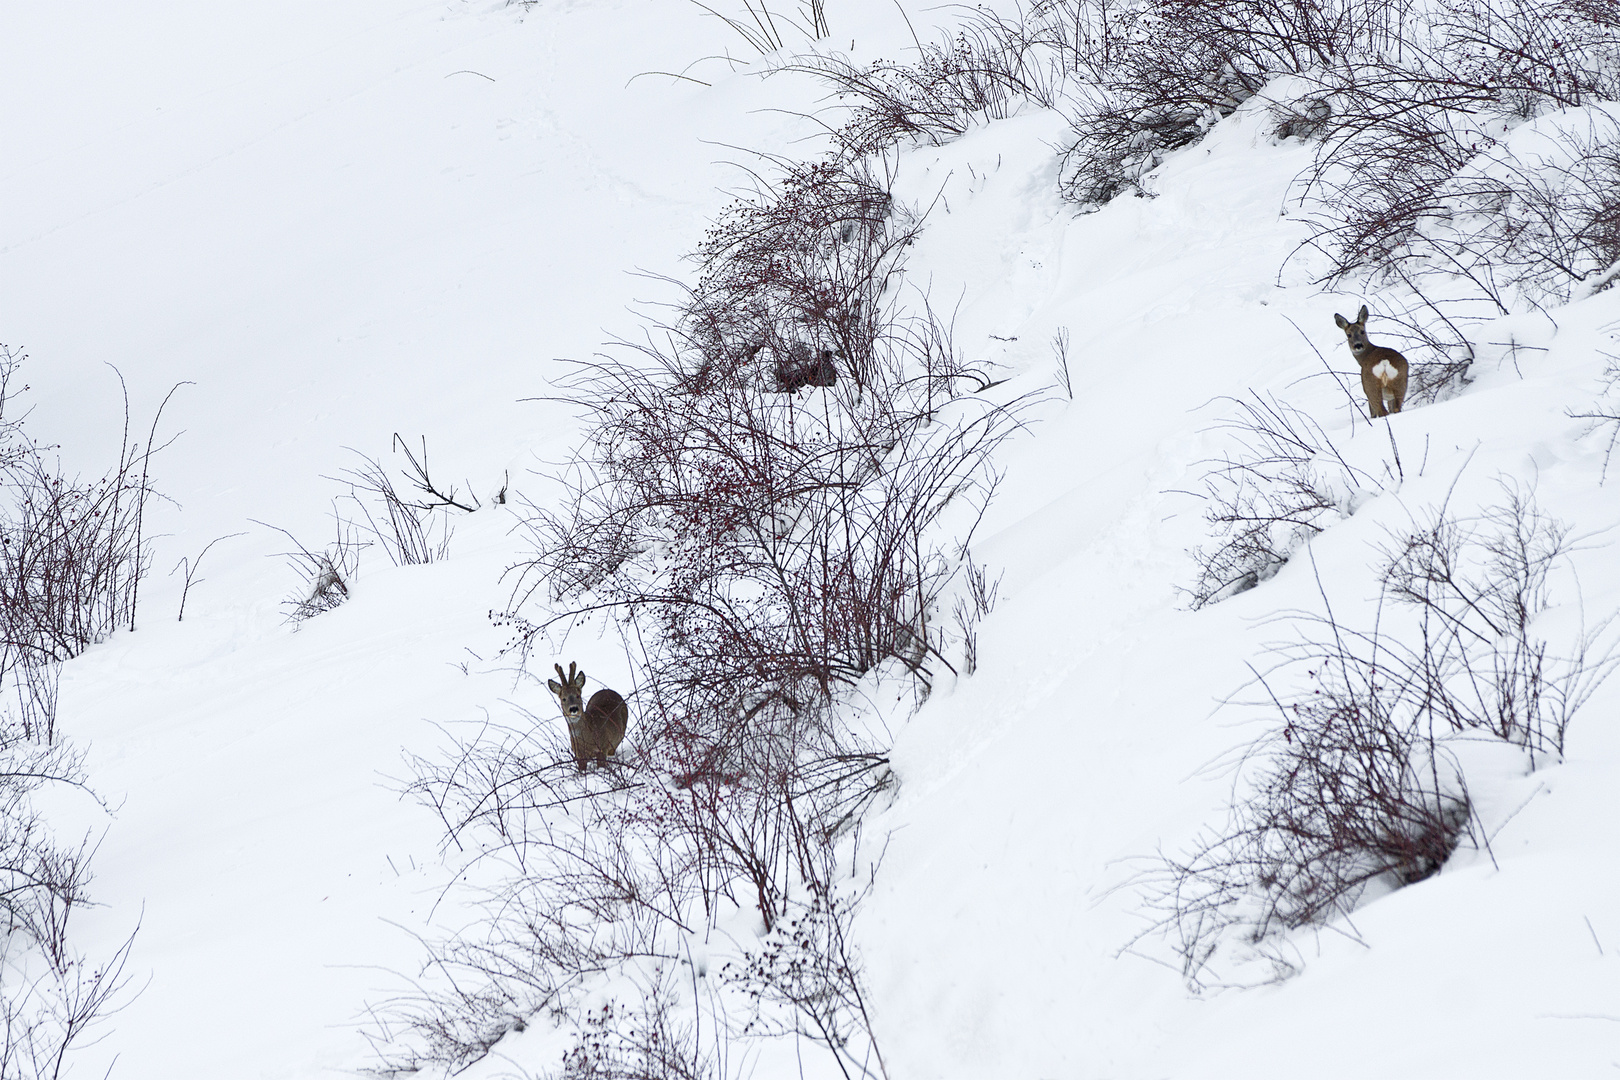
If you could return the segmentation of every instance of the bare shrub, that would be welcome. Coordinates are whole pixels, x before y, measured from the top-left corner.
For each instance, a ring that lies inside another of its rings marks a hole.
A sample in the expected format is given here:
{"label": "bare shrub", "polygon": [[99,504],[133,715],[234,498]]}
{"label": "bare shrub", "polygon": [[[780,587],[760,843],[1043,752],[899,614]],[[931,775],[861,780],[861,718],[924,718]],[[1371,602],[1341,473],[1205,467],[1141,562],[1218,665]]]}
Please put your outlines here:
{"label": "bare shrub", "polygon": [[89,481],[64,476],[45,448],[25,436],[19,422],[3,420],[8,387],[24,354],[0,347],[0,524],[0,689],[15,698],[26,737],[54,739],[57,666],[110,636],[118,627],[134,628],[140,582],[149,569],[150,553],[143,531],[145,506],[154,493],[149,481],[150,459],[157,450],[156,427],[169,398],[159,407],[145,442],[130,437],[127,392],[125,425],[117,463],[102,476]]}
{"label": "bare shrub", "polygon": [[790,68],[812,74],[829,85],[848,110],[848,118],[835,131],[835,139],[846,154],[858,157],[912,141],[940,145],[965,133],[974,125],[1012,116],[1026,100],[1049,106],[1054,103],[1047,74],[1036,51],[1020,38],[1014,25],[983,12],[972,18],[948,41],[918,45],[918,59],[910,64],[881,60],[862,68],[839,57],[817,54],[796,58]]}
{"label": "bare shrub", "polygon": [[0,1080],[53,1080],[69,1074],[71,1052],[93,1042],[99,1028],[129,1000],[130,988],[125,969],[134,940],[133,935],[104,962],[93,967],[87,959],[77,957],[65,969],[40,971],[18,957],[10,939],[0,951]]}
{"label": "bare shrub", "polygon": [[[1500,312],[1568,295],[1620,263],[1615,244],[1613,120],[1599,116],[1586,131],[1558,127],[1561,146],[1530,157],[1515,157],[1499,144],[1506,127],[1556,111],[1620,98],[1620,6],[1610,0],[1511,0],[1507,4],[1457,0],[1419,6],[1405,0],[1217,3],[1206,0],[1048,0],[1015,19],[984,17],[970,23],[983,41],[976,54],[1006,57],[1001,66],[1020,75],[1002,82],[1007,93],[1063,108],[1073,128],[1059,188],[1071,200],[1093,207],[1131,189],[1170,152],[1194,141],[1244,102],[1272,86],[1276,135],[1314,142],[1315,162],[1298,180],[1298,192],[1312,233],[1305,246],[1327,256],[1317,283],[1340,283],[1363,274],[1388,283],[1459,280],[1471,296]],[[953,134],[953,124],[935,122],[939,133]]]}
{"label": "bare shrub", "polygon": [[533,521],[541,554],[526,570],[526,581],[546,583],[554,598],[591,595],[587,602],[642,612],[679,663],[659,661],[667,691],[725,685],[730,697],[777,696],[800,703],[825,696],[894,656],[922,674],[925,654],[939,655],[926,621],[957,560],[955,553],[923,538],[946,510],[982,505],[995,481],[983,468],[990,450],[1011,431],[1012,410],[971,399],[946,410],[954,358],[903,353],[933,343],[908,329],[879,343],[888,357],[923,360],[901,371],[892,362],[868,374],[866,390],[841,384],[807,406],[741,385],[699,394],[671,394],[682,369],[679,357],[653,357],[659,368],[606,360],[583,366],[573,385],[576,400],[599,418],[573,503],[562,513],[538,513]]}
{"label": "bare shrub", "polygon": [[728,964],[721,978],[742,991],[750,1010],[743,1035],[766,1038],[789,1035],[807,1038],[833,1054],[844,1077],[876,1078],[888,1075],[873,1029],[861,970],[850,939],[851,912],[861,897],[840,895],[819,883],[767,936],[761,947],[740,964]]}
{"label": "bare shrub", "polygon": [[1149,907],[1191,988],[1201,989],[1226,979],[1226,964],[1257,954],[1273,961],[1279,975],[1291,971],[1278,940],[1290,930],[1323,925],[1353,910],[1371,884],[1388,889],[1419,881],[1436,871],[1473,825],[1471,803],[1458,764],[1440,740],[1407,717],[1396,717],[1364,667],[1348,667],[1332,672],[1307,696],[1279,702],[1285,725],[1245,751],[1245,763],[1256,775],[1240,801],[1229,808],[1226,822],[1206,834],[1185,855],[1169,856],[1147,875]]}
{"label": "bare shrub", "polygon": [[238,532],[215,538],[205,545],[194,560],[188,556],[181,558],[170,572],[170,576],[179,571],[183,571],[183,581],[181,598],[176,622],[183,621],[184,608],[191,588],[205,579],[197,577],[202,560],[214,545],[225,540],[236,538],[247,534]]}
{"label": "bare shrub", "polygon": [[98,969],[73,949],[67,932],[73,911],[89,902],[91,840],[64,843],[38,805],[41,793],[75,790],[95,800],[87,785],[81,752],[58,740],[56,705],[61,665],[121,628],[134,629],[140,582],[150,565],[149,543],[143,533],[151,457],[157,450],[156,427],[169,398],[159,407],[144,442],[130,435],[126,391],[125,420],[116,465],[89,482],[64,476],[49,451],[25,435],[20,420],[6,414],[24,353],[0,345],[0,570],[0,694],[11,701],[0,715],[0,912],[6,928],[0,948],[0,1080],[30,1080],[61,1075],[70,1051],[117,1007],[115,999],[127,984],[122,973],[133,937]]}
{"label": "bare shrub", "polygon": [[962,651],[962,676],[971,676],[978,669],[978,625],[995,607],[999,598],[1000,575],[992,580],[986,567],[976,564],[969,555],[964,571],[965,596],[958,597],[953,610]]}
{"label": "bare shrub", "polygon": [[1067,327],[1061,327],[1053,335],[1052,346],[1056,363],[1056,379],[1058,387],[1062,390],[1066,398],[1073,401],[1074,393],[1069,353],[1070,335]]}
{"label": "bare shrub", "polygon": [[442,492],[429,474],[425,438],[419,457],[396,433],[393,446],[404,451],[408,462],[405,479],[415,490],[414,495],[403,494],[396,486],[392,475],[375,459],[355,452],[362,462],[334,479],[349,486],[348,502],[356,508],[364,531],[372,536],[396,566],[425,564],[446,559],[453,530],[442,512],[452,509],[470,512],[477,507],[457,501],[454,487]]}
{"label": "bare shrub", "polygon": [[1585,133],[1559,126],[1545,153],[1522,160],[1500,142],[1504,130],[1549,111],[1613,100],[1620,89],[1620,8],[1607,0],[1515,0],[1507,5],[1450,0],[1407,16],[1399,53],[1359,53],[1350,64],[1310,73],[1312,99],[1331,103],[1332,113],[1313,167],[1300,180],[1313,230],[1310,246],[1327,254],[1328,269],[1319,280],[1331,282],[1362,274],[1397,281],[1456,281],[1497,312],[1569,295],[1572,285],[1612,264],[1601,255],[1612,246],[1612,121],[1595,121]]}
{"label": "bare shrub", "polygon": [[1608,362],[1604,374],[1605,389],[1595,402],[1590,412],[1569,412],[1572,418],[1589,420],[1591,424],[1589,432],[1596,432],[1608,428],[1608,439],[1605,445],[1604,463],[1600,478],[1600,484],[1606,481],[1607,471],[1616,443],[1620,441],[1620,401],[1617,401],[1616,388],[1620,386],[1620,356],[1604,353]]}
{"label": "bare shrub", "polygon": [[[625,1068],[660,1047],[701,1073],[697,1044],[665,1020],[667,1004],[650,995],[643,1018],[660,1022],[609,1034],[594,1027],[582,1004],[593,978],[687,967],[697,987],[706,972],[690,968],[690,935],[736,907],[756,907],[768,927],[782,924],[791,896],[833,871],[817,854],[860,808],[852,797],[853,780],[876,794],[887,784],[886,759],[799,748],[798,757],[785,752],[771,733],[732,728],[727,742],[673,732],[629,761],[580,776],[571,766],[562,725],[526,715],[512,725],[483,724],[471,737],[456,737],[452,754],[414,760],[408,791],[442,816],[448,848],[465,851],[476,862],[499,858],[513,873],[489,892],[482,932],[433,943],[426,978],[376,1010],[380,1022],[373,1036],[388,1075],[405,1074],[433,1061],[456,1069],[485,1055],[496,1042],[540,1012],[581,1029],[581,1042],[567,1061],[572,1067]],[[728,1027],[721,1009],[715,1039],[751,1034]]]}
{"label": "bare shrub", "polygon": [[770,0],[742,0],[744,14],[728,15],[698,0],[691,0],[695,5],[719,20],[757,53],[764,55],[779,51],[787,46],[787,33],[791,31],[813,40],[824,38],[830,33],[825,11],[825,0],[804,0],[793,15],[779,9],[773,12]]}
{"label": "bare shrub", "polygon": [[914,216],[896,209],[881,176],[875,175],[868,161],[831,157],[814,162],[785,164],[782,177],[727,207],[707,232],[693,257],[700,269],[698,281],[682,306],[678,325],[671,328],[677,337],[683,389],[699,393],[719,382],[773,382],[780,367],[792,363],[802,349],[815,356],[826,352],[859,387],[867,383],[877,336],[883,325],[882,308],[904,252],[920,226]]}
{"label": "bare shrub", "polygon": [[1199,576],[1187,593],[1194,610],[1249,589],[1275,575],[1303,545],[1333,522],[1350,516],[1362,502],[1397,478],[1399,472],[1378,477],[1350,463],[1312,417],[1271,397],[1253,394],[1247,399],[1229,399],[1238,412],[1215,429],[1233,432],[1233,449],[1207,465],[1201,496],[1206,501],[1205,517],[1213,529],[1214,540],[1193,553]]}
{"label": "bare shrub", "polygon": [[45,745],[10,719],[0,734],[0,908],[9,927],[20,931],[39,949],[54,971],[64,971],[71,958],[65,929],[72,910],[86,902],[88,895],[88,843],[64,848],[51,834],[48,823],[34,806],[34,795],[44,788],[65,787],[86,791],[82,753],[63,744]]}
{"label": "bare shrub", "polygon": [[[282,602],[294,624],[337,607],[348,600],[359,569],[360,553],[376,542],[395,566],[419,565],[446,559],[453,530],[445,516],[451,509],[470,513],[478,508],[478,501],[462,502],[455,488],[439,486],[430,473],[425,438],[419,452],[412,450],[397,433],[393,445],[407,458],[403,474],[408,489],[401,491],[391,473],[377,460],[356,452],[361,464],[328,478],[348,487],[348,493],[333,501],[333,540],[319,549],[310,549],[288,530],[261,522],[254,522],[288,537],[295,549],[282,554],[301,580],[299,586]],[[497,498],[504,502],[504,486]]]}
{"label": "bare shrub", "polygon": [[1078,75],[1095,71],[1094,77],[1077,79],[1068,104],[1075,138],[1066,152],[1062,193],[1080,204],[1099,204],[1130,188],[1170,152],[1197,139],[1281,74],[1303,74],[1337,66],[1353,53],[1386,45],[1395,33],[1399,3],[1310,2],[1292,3],[1271,0],[1237,5],[1199,0],[1159,0],[1143,5],[1108,4],[1107,0],[1069,0],[1037,9],[1067,31],[1053,37],[1077,42],[1067,59]]}
{"label": "bare shrub", "polygon": [[[481,1055],[515,1023],[541,1010],[577,1018],[585,986],[660,964],[689,962],[688,942],[745,910],[767,935],[807,934],[821,989],[792,981],[807,971],[771,958],[740,964],[739,982],[708,981],[709,994],[746,1002],[759,1027],[734,1031],[720,1005],[702,1006],[726,1037],[805,1028],[848,1070],[877,1068],[847,929],[853,906],[834,885],[832,851],[857,862],[862,814],[894,784],[882,741],[844,718],[863,679],[899,679],[925,693],[956,647],[938,609],[960,575],[985,607],[994,593],[981,571],[963,571],[966,544],[997,481],[988,456],[1014,429],[1026,398],[998,404],[976,395],[994,382],[963,361],[933,311],[903,312],[892,293],[903,243],[916,229],[865,168],[838,159],[801,168],[725,213],[699,253],[704,274],[670,324],[616,354],[578,365],[562,391],[591,422],[586,443],[565,470],[566,499],[530,513],[536,555],[518,570],[513,609],[497,617],[515,633],[509,650],[523,660],[579,627],[619,628],[636,671],[631,683],[628,753],[582,776],[573,769],[560,720],[480,730],[443,759],[414,762],[408,789],[442,815],[449,844],[513,868],[492,894],[484,930],[432,946],[441,989],[412,990],[382,1010],[395,1026],[385,1057],[405,1069],[430,1060],[456,1067]],[[836,379],[782,394],[777,365],[799,345],[831,352],[841,369]]]}
{"label": "bare shrub", "polygon": [[1448,267],[1465,266],[1471,278],[1483,278],[1488,270],[1510,282],[1522,306],[1547,300],[1568,301],[1579,284],[1596,279],[1620,260],[1620,120],[1609,114],[1588,114],[1582,127],[1552,127],[1539,154],[1527,159],[1502,146],[1472,162],[1445,185],[1441,193],[1450,200],[1446,231],[1426,238],[1427,246],[1449,246]]}
{"label": "bare shrub", "polygon": [[1452,732],[1484,732],[1526,750],[1532,764],[1547,758],[1562,758],[1570,719],[1612,669],[1609,650],[1596,648],[1603,625],[1576,641],[1569,655],[1555,655],[1533,629],[1536,618],[1551,607],[1548,577],[1572,552],[1568,526],[1543,515],[1530,495],[1504,484],[1503,501],[1472,519],[1458,519],[1441,508],[1384,547],[1382,580],[1391,599],[1418,612],[1415,650],[1405,664],[1413,678],[1442,685],[1446,691],[1425,702],[1430,715]]}
{"label": "bare shrub", "polygon": [[128,985],[123,973],[134,935],[97,967],[71,947],[68,925],[73,912],[89,903],[89,860],[94,848],[88,837],[64,844],[36,803],[40,793],[70,789],[100,803],[87,786],[82,753],[62,742],[48,743],[10,715],[0,718],[0,913],[7,929],[0,947],[0,1080],[44,1080],[62,1075],[70,1053],[119,1007]]}
{"label": "bare shrub", "polygon": [[369,543],[360,539],[354,524],[333,510],[334,539],[322,549],[312,551],[286,529],[254,521],[285,535],[294,545],[294,550],[281,553],[300,580],[300,584],[281,602],[289,621],[295,624],[336,608],[348,600],[359,568],[359,554]]}
{"label": "bare shrub", "polygon": [[564,1056],[556,1080],[699,1080],[719,1074],[714,1055],[701,1049],[695,1026],[677,1019],[675,997],[667,983],[661,982],[628,1007],[612,999],[586,1013],[580,1022],[578,1041]]}
{"label": "bare shrub", "polygon": [[1279,949],[1286,931],[1325,924],[1352,911],[1374,885],[1383,891],[1414,883],[1436,873],[1460,842],[1484,843],[1456,749],[1464,739],[1494,739],[1523,750],[1530,766],[1561,755],[1570,720],[1615,666],[1614,650],[1585,633],[1561,656],[1535,631],[1536,618],[1551,606],[1547,577],[1570,553],[1567,528],[1542,514],[1529,496],[1507,486],[1503,502],[1473,519],[1459,519],[1442,506],[1383,547],[1382,598],[1389,604],[1369,631],[1344,626],[1324,600],[1324,613],[1287,616],[1295,638],[1272,647],[1272,666],[1258,681],[1281,722],[1242,752],[1236,793],[1225,824],[1211,831],[1185,855],[1166,858],[1142,877],[1155,918],[1192,986],[1221,979],[1225,962],[1258,953],[1289,969]]}
{"label": "bare shrub", "polygon": [[[538,556],[523,571],[522,596],[542,587],[550,600],[636,613],[658,629],[649,647],[660,695],[738,701],[796,711],[895,657],[924,679],[939,639],[928,620],[962,550],[926,538],[947,509],[971,525],[996,481],[985,465],[993,448],[1012,431],[1024,399],[998,406],[965,392],[991,386],[987,374],[963,362],[945,325],[931,310],[905,315],[883,298],[916,225],[864,171],[833,160],[793,172],[774,194],[745,200],[723,215],[700,249],[704,274],[676,324],[623,357],[578,364],[566,397],[594,422],[585,451],[571,470],[571,503],[533,515]],[[784,352],[805,339],[832,350],[851,375],[801,403],[748,367],[762,350]]]}
{"label": "bare shrub", "polygon": [[1589,113],[1576,125],[1553,116],[1540,122],[1547,131],[1538,150],[1521,156],[1509,144],[1497,144],[1482,131],[1489,114],[1465,112],[1455,103],[1393,109],[1412,89],[1398,80],[1343,96],[1363,111],[1336,116],[1337,131],[1314,172],[1301,180],[1309,197],[1318,188],[1309,244],[1328,255],[1328,269],[1318,280],[1326,284],[1364,273],[1389,282],[1414,283],[1428,278],[1461,284],[1494,315],[1552,300],[1567,300],[1581,283],[1596,277],[1620,260],[1620,206],[1614,193],[1620,167],[1620,129],[1612,115]]}

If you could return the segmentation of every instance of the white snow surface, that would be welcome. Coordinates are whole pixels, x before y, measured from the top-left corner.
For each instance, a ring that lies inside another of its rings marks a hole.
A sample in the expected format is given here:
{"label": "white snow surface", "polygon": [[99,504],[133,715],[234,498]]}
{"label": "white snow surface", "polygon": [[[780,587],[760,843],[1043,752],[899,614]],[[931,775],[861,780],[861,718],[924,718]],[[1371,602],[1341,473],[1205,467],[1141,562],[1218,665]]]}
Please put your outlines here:
{"label": "white snow surface", "polygon": [[[506,633],[489,623],[526,548],[514,513],[488,504],[501,483],[539,503],[578,429],[551,381],[610,337],[640,333],[636,302],[668,300],[682,257],[764,154],[813,155],[819,90],[791,77],[763,78],[731,31],[682,0],[545,0],[528,7],[441,0],[133,4],[5,4],[0,44],[0,341],[28,349],[29,426],[85,471],[115,451],[124,409],[110,363],[127,379],[137,426],[179,382],[160,429],[179,436],[156,462],[155,557],[139,623],[66,666],[59,719],[115,813],[63,801],[62,826],[98,834],[93,908],[74,916],[78,946],[105,954],[139,926],[131,962],[141,989],[73,1061],[72,1076],[133,1080],[227,1080],[347,1075],[370,1064],[364,1011],[421,966],[419,939],[459,925],[437,819],[397,793],[404,752],[432,753],[443,731],[519,702],[549,720],[551,701],[495,658]],[[1001,577],[1001,603],[982,626],[977,673],[939,688],[916,714],[890,716],[898,795],[865,826],[889,848],[856,927],[891,1080],[1612,1077],[1620,1066],[1620,684],[1604,686],[1575,721],[1564,764],[1477,779],[1492,847],[1458,852],[1440,875],[1367,904],[1348,923],[1296,938],[1302,973],[1269,986],[1191,997],[1175,971],[1126,950],[1143,925],[1132,869],[1218,822],[1231,778],[1207,767],[1253,735],[1260,713],[1216,707],[1248,680],[1283,611],[1371,601],[1376,544],[1438,502],[1477,509],[1514,481],[1584,538],[1548,617],[1567,630],[1620,609],[1620,483],[1600,484],[1606,441],[1567,413],[1589,409],[1620,341],[1620,291],[1473,329],[1483,357],[1463,394],[1374,426],[1353,415],[1316,354],[1357,380],[1333,316],[1379,297],[1321,294],[1292,254],[1304,233],[1285,213],[1289,182],[1309,160],[1301,144],[1271,140],[1254,108],[1231,117],[1152,174],[1150,191],[1083,216],[1055,195],[1062,118],[1035,110],[904,155],[896,193],[931,212],[909,259],[909,283],[954,316],[958,346],[1003,368],[1009,395],[1053,384],[1052,335],[1068,328],[1075,397],[1052,394],[997,462],[1006,477],[972,550]],[[1394,437],[1407,474],[1255,590],[1194,613],[1182,593],[1207,530],[1194,490],[1230,397],[1253,389],[1312,412],[1347,451],[1381,461]],[[296,587],[276,525],[317,546],[352,448],[388,461],[392,433],[427,440],[434,470],[487,503],[458,522],[448,562],[397,570],[371,550],[351,602],[293,629],[280,603]],[[861,59],[900,54],[910,37],[894,10],[828,3],[834,45]],[[558,1064],[550,1045],[516,1038],[470,1076],[537,1074]],[[180,559],[238,531],[208,553],[179,623]],[[580,639],[575,661],[603,672],[623,662],[609,643]]]}

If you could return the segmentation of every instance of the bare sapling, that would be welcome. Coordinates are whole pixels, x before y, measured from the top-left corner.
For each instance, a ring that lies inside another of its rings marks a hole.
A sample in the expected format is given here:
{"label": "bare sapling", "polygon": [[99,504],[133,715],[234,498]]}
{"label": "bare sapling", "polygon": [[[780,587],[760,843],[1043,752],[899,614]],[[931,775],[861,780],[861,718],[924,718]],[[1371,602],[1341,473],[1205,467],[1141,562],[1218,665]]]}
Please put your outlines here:
{"label": "bare sapling", "polygon": [[572,663],[566,676],[559,664],[554,665],[559,680],[548,680],[548,688],[557,697],[568,726],[571,747],[579,771],[583,772],[588,762],[594,759],[605,766],[607,757],[615,755],[628,727],[628,707],[623,698],[612,689],[602,688],[592,695],[587,705],[583,700],[583,690],[587,676]]}
{"label": "bare sapling", "polygon": [[1375,419],[1401,411],[1407,388],[1408,362],[1398,351],[1387,347],[1371,345],[1365,327],[1369,309],[1363,304],[1354,323],[1335,313],[1335,322],[1345,332],[1350,350],[1360,366],[1362,386],[1368,401],[1371,417]]}

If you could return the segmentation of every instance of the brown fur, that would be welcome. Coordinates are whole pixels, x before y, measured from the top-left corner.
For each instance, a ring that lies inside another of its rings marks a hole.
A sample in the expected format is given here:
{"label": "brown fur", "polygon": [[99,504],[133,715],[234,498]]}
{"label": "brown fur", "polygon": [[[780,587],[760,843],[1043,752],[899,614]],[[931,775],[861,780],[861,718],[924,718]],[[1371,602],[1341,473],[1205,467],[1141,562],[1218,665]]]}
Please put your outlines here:
{"label": "brown fur", "polygon": [[813,354],[810,346],[802,342],[797,342],[792,345],[787,359],[778,361],[775,371],[778,392],[793,392],[805,387],[829,387],[836,384],[837,373],[833,350],[823,349]]}
{"label": "brown fur", "polygon": [[[1374,346],[1368,341],[1365,328],[1368,312],[1364,304],[1360,309],[1357,320],[1352,322],[1335,312],[1335,322],[1345,332],[1350,350],[1360,365],[1362,386],[1368,401],[1371,417],[1377,418],[1401,411],[1406,392],[1408,375],[1408,362],[1398,351],[1382,346]],[[1373,370],[1386,361],[1395,371],[1394,377],[1384,380]],[[1390,404],[1386,410],[1386,398]]]}
{"label": "brown fur", "polygon": [[604,687],[591,696],[588,704],[582,704],[586,676],[571,661],[569,671],[565,676],[560,664],[554,665],[560,681],[548,680],[547,686],[558,699],[568,725],[571,748],[580,772],[593,759],[605,765],[607,756],[614,756],[626,733],[628,722],[628,705],[617,692]]}

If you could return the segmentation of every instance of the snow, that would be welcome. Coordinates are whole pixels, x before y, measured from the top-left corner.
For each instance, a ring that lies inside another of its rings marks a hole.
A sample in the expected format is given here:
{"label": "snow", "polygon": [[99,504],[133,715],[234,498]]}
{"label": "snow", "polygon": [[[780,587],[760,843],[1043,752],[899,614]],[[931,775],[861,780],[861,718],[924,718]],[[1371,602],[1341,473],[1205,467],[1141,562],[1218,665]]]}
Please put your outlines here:
{"label": "snow", "polygon": [[[140,624],[66,665],[60,719],[115,813],[64,805],[64,826],[101,832],[91,908],[74,916],[79,946],[105,955],[139,925],[132,961],[140,990],[75,1059],[73,1075],[198,1080],[342,1075],[375,1063],[358,1029],[423,963],[419,939],[465,923],[437,819],[400,794],[406,753],[433,754],[451,730],[521,706],[561,725],[542,684],[516,677],[488,613],[505,607],[526,540],[512,511],[491,505],[458,520],[448,562],[397,569],[369,550],[352,601],[293,629],[280,604],[296,587],[279,526],[314,548],[329,539],[333,477],[364,453],[394,465],[390,436],[426,437],[435,473],[488,503],[502,484],[543,506],[556,492],[544,475],[579,431],[552,381],[611,337],[640,334],[636,303],[668,301],[681,258],[763,154],[812,154],[816,88],[711,57],[741,43],[692,5],[651,0],[587,0],[522,7],[434,0],[137,6],[81,1],[8,8],[0,47],[0,340],[29,349],[30,427],[86,472],[114,452],[123,408],[108,362],[128,380],[137,426],[181,383],[159,430],[180,435],[153,467],[164,493]],[[1619,684],[1603,687],[1574,723],[1566,761],[1534,772],[1480,765],[1489,852],[1461,851],[1438,877],[1377,899],[1343,925],[1296,937],[1301,973],[1271,986],[1192,997],[1174,970],[1148,960],[1133,870],[1218,822],[1232,779],[1215,767],[1267,718],[1218,704],[1239,691],[1290,609],[1370,610],[1376,545],[1442,501],[1477,510],[1515,482],[1582,538],[1547,625],[1566,637],[1620,609],[1620,569],[1610,551],[1620,495],[1601,483],[1606,438],[1569,413],[1590,410],[1620,332],[1620,292],[1473,328],[1482,355],[1466,392],[1372,426],[1322,370],[1354,371],[1331,314],[1369,303],[1374,344],[1406,345],[1379,324],[1380,297],[1321,294],[1295,259],[1303,228],[1282,211],[1308,149],[1268,138],[1260,107],[1244,109],[1150,175],[1148,191],[1083,216],[1055,194],[1063,118],[1036,109],[904,156],[895,193],[930,214],[907,263],[910,288],[953,317],[958,346],[1003,368],[1006,393],[1049,392],[997,464],[1006,475],[972,550],[1001,580],[1001,602],[981,627],[978,669],[890,723],[899,794],[865,826],[890,845],[857,927],[890,1078],[1590,1077],[1620,1069]],[[1312,412],[1346,453],[1376,465],[1398,444],[1403,477],[1258,588],[1194,613],[1182,595],[1207,530],[1194,491],[1234,398],[1255,390]],[[836,46],[853,35],[861,58],[900,53],[910,36],[893,13],[828,7]],[[556,1067],[557,1046],[533,1032],[511,1036],[478,1075]],[[178,559],[238,531],[205,558],[180,623]],[[579,638],[573,659],[593,674],[623,667],[610,642]],[[1058,330],[1068,331],[1074,400],[1052,389]]]}

